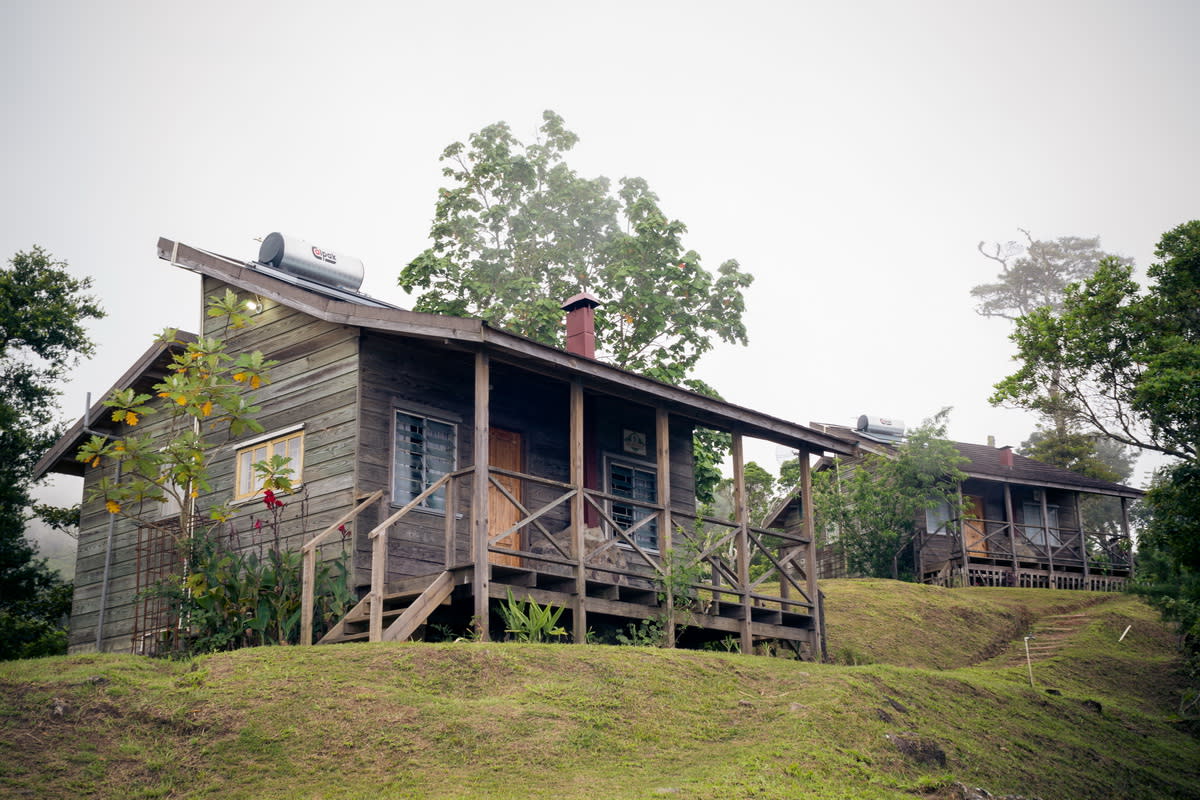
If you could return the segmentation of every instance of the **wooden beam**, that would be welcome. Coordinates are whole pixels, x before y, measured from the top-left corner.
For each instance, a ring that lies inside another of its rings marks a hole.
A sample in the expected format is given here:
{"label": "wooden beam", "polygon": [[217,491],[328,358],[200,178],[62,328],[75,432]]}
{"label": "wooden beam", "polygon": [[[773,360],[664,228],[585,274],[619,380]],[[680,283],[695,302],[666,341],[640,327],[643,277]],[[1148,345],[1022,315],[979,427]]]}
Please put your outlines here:
{"label": "wooden beam", "polygon": [[444,550],[444,567],[449,570],[456,562],[457,506],[457,495],[458,479],[452,478],[445,487]]}
{"label": "wooden beam", "polygon": [[1055,581],[1053,554],[1053,546],[1050,541],[1048,511],[1047,492],[1043,489],[1041,492],[1041,512],[1043,527],[1043,536],[1048,558],[1048,588],[1056,588]]}
{"label": "wooden beam", "polygon": [[372,544],[369,637],[369,641],[374,642],[381,641],[383,630],[383,600],[387,566],[389,529],[385,526],[374,538]]}
{"label": "wooden beam", "polygon": [[670,440],[669,415],[666,409],[660,406],[656,410],[656,430],[655,434],[657,469],[657,501],[662,507],[659,516],[658,542],[665,572],[668,590],[665,594],[666,614],[666,646],[674,649],[676,641],[676,631],[674,610],[675,592],[679,588],[675,581],[674,570],[676,563],[673,553],[671,521]]}
{"label": "wooden beam", "polygon": [[733,433],[732,438],[732,450],[734,477],[734,499],[736,519],[738,526],[736,541],[737,557],[738,590],[741,595],[742,610],[740,631],[741,637],[741,652],[749,656],[753,651],[753,638],[751,624],[751,601],[749,583],[749,561],[750,557],[747,530],[749,513],[746,493],[744,467],[743,441],[741,433]]}
{"label": "wooden beam", "polygon": [[571,380],[569,394],[569,482],[574,486],[575,492],[570,501],[571,539],[574,559],[575,589],[572,601],[572,634],[575,643],[586,643],[587,621],[586,582],[586,554],[584,484],[584,405],[582,383],[577,376]]}
{"label": "wooden beam", "polygon": [[969,558],[965,537],[965,520],[964,499],[961,482],[957,485],[958,515],[958,535],[962,558],[961,573],[963,587],[970,586]]}
{"label": "wooden beam", "polygon": [[488,558],[489,515],[488,511],[489,489],[488,471],[489,463],[489,429],[490,375],[488,355],[480,349],[475,355],[474,428],[474,477],[472,511],[472,530],[474,577],[474,611],[475,623],[481,641],[488,641],[490,637],[489,587],[490,565]]}
{"label": "wooden beam", "polygon": [[808,600],[814,604],[814,628],[815,640],[812,645],[814,653],[820,653],[820,643],[823,638],[823,616],[818,605],[818,597],[819,589],[818,582],[817,539],[812,494],[811,467],[808,454],[801,452],[798,457],[800,466],[802,515],[804,530],[808,538],[806,557],[806,584]]}
{"label": "wooden beam", "polygon": [[1013,580],[1013,586],[1021,586],[1021,563],[1017,558],[1017,524],[1013,518],[1012,490],[1006,482],[1004,486],[1004,517],[1008,522],[1008,545],[1012,552]]}
{"label": "wooden beam", "polygon": [[1075,499],[1076,515],[1079,531],[1083,581],[1083,589],[1086,590],[1089,588],[1088,584],[1090,579],[1089,570],[1087,543],[1087,539],[1082,517],[1081,493],[1077,491],[1074,493]]}

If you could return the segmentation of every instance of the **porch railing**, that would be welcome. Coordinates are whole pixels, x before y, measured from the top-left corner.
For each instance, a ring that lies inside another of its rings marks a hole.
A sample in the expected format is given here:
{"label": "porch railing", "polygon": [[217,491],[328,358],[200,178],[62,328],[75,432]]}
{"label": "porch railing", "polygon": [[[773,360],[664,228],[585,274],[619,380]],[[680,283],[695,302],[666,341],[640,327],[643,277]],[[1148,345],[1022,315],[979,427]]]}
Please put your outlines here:
{"label": "porch railing", "polygon": [[[817,613],[816,599],[809,597],[804,557],[809,540],[803,535],[746,526],[744,533],[737,522],[698,515],[593,489],[582,489],[588,535],[581,554],[567,507],[580,491],[575,485],[520,472],[492,467],[488,471],[491,518],[516,518],[502,530],[490,526],[486,550],[489,561],[557,575],[578,587],[588,582],[629,586],[657,593],[667,609],[682,603],[681,612],[750,618],[763,610],[810,615]],[[371,547],[369,605],[369,639],[377,642],[382,636],[389,549],[395,526],[437,492],[445,491],[444,540],[444,568],[466,567],[470,562],[457,554],[477,552],[470,544],[475,528],[467,499],[474,497],[475,469],[468,467],[443,476],[402,507],[389,514],[366,535]],[[313,589],[319,548],[364,511],[387,495],[377,490],[303,546],[302,644],[312,643]],[[651,526],[657,526],[658,547],[651,546],[645,535]]]}

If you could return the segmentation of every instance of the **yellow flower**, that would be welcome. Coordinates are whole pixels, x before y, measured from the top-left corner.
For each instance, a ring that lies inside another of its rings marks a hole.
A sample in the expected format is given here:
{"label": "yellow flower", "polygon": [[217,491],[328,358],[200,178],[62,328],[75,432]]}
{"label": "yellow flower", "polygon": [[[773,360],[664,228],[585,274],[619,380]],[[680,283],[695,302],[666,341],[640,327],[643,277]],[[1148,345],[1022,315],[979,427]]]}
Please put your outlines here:
{"label": "yellow flower", "polygon": [[132,411],[127,411],[125,418],[126,423],[130,426],[136,426],[139,420],[138,416]]}
{"label": "yellow flower", "polygon": [[120,512],[120,506],[116,501],[110,500],[105,503],[106,508],[110,514],[116,514]]}
{"label": "yellow flower", "polygon": [[208,416],[212,413],[213,407],[213,403],[210,401],[206,401],[201,408],[201,412],[203,416]]}
{"label": "yellow flower", "polygon": [[168,398],[170,397],[170,393],[168,392],[161,392],[156,396],[163,398]]}
{"label": "yellow flower", "polygon": [[90,463],[93,468],[100,466],[100,456],[95,456]]}
{"label": "yellow flower", "polygon": [[253,390],[259,388],[261,384],[261,380],[259,376],[255,375],[250,378],[250,384]]}
{"label": "yellow flower", "polygon": [[242,382],[246,380],[247,375],[243,372],[240,372],[233,375],[233,380],[237,382]]}
{"label": "yellow flower", "polygon": [[177,404],[181,405],[187,405],[187,398],[182,395],[176,397]]}

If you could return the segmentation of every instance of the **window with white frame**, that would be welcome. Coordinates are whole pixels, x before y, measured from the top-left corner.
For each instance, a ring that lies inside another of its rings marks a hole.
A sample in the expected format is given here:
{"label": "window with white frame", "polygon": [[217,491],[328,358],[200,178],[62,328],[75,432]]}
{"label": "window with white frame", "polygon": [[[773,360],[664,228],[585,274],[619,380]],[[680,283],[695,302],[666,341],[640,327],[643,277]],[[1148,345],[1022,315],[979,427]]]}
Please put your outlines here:
{"label": "window with white frame", "polygon": [[[647,503],[657,503],[657,473],[654,467],[609,459],[606,472],[609,493],[616,496]],[[657,512],[643,506],[612,501],[610,513],[613,519],[624,530]],[[639,547],[649,550],[658,550],[657,526],[659,522],[655,519],[646,523],[634,533],[633,539]]]}
{"label": "window with white frame", "polygon": [[294,428],[289,430],[266,435],[240,445],[236,452],[235,500],[244,500],[254,497],[261,489],[261,480],[254,468],[254,464],[268,460],[277,455],[290,459],[287,467],[291,470],[290,477],[293,485],[298,487],[302,482],[304,432],[302,428]]}
{"label": "window with white frame", "polygon": [[1048,519],[1044,526],[1042,516],[1042,505],[1038,503],[1023,503],[1024,535],[1029,542],[1035,545],[1042,546],[1049,544],[1056,547],[1061,545],[1061,539],[1059,531],[1058,507],[1054,505],[1046,506]]}
{"label": "window with white frame", "polygon": [[[454,470],[456,458],[456,428],[454,424],[412,413],[396,410],[394,419],[392,497],[392,505],[403,506],[412,501],[438,480]],[[438,512],[445,512],[445,492],[443,487],[423,500],[419,507]]]}

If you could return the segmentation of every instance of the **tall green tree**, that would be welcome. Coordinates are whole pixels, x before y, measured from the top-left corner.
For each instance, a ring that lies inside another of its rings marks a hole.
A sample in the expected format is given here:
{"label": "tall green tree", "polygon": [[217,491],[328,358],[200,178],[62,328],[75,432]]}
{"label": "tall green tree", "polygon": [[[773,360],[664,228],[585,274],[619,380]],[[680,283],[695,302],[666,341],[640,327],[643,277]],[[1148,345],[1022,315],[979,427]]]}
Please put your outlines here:
{"label": "tall green tree", "polygon": [[720,264],[715,274],[702,267],[700,255],[682,245],[686,225],[667,216],[643,178],[621,178],[615,192],[607,177],[583,178],[564,161],[579,139],[553,111],[546,111],[535,142],[522,144],[503,121],[489,126],[446,148],[440,157],[450,186],[440,189],[430,234],[434,244],[410,262],[398,277],[401,288],[418,294],[415,310],[481,318],[492,324],[548,344],[563,344],[561,302],[582,291],[590,291],[604,302],[596,311],[597,345],[608,362],[671,383],[686,384],[699,358],[719,341],[746,344],[743,291],[753,280],[733,259]]}
{"label": "tall green tree", "polygon": [[870,454],[860,461],[815,473],[813,477],[813,503],[819,530],[837,530],[837,544],[843,548],[850,573],[868,576],[901,578],[900,555],[912,541],[918,521],[926,511],[944,505],[956,508],[959,504],[957,485],[967,477],[958,467],[966,460],[946,438],[947,409],[909,432],[905,441],[888,457]]}
{"label": "tall green tree", "polygon": [[25,527],[30,517],[33,466],[61,432],[56,422],[58,387],[80,357],[92,355],[94,348],[84,328],[85,321],[105,316],[97,301],[87,293],[92,281],[71,277],[66,265],[35,245],[30,251],[16,253],[0,271],[0,658],[36,656],[65,650],[65,633],[59,621],[70,607],[70,589],[37,555],[35,547],[25,538]]}
{"label": "tall green tree", "polygon": [[[402,269],[398,282],[405,291],[418,293],[415,310],[481,318],[490,324],[556,347],[564,345],[562,302],[581,291],[589,291],[603,301],[595,316],[598,352],[608,363],[717,398],[716,390],[691,375],[700,358],[719,341],[746,344],[743,291],[753,280],[734,259],[723,262],[714,274],[702,266],[699,254],[682,245],[687,226],[667,215],[644,179],[621,178],[615,190],[607,177],[581,177],[564,159],[579,140],[556,112],[546,111],[534,142],[522,143],[504,122],[495,123],[446,148],[440,158],[449,185],[439,190],[430,234],[433,244]],[[719,465],[728,447],[728,435],[698,430],[695,442],[697,496],[709,502],[720,478]]]}
{"label": "tall green tree", "polygon": [[1061,310],[1038,308],[1018,320],[1013,338],[1018,347],[1019,370],[996,385],[993,403],[1005,402],[1043,411],[1047,400],[1041,388],[1055,375],[1076,424],[1127,445],[1162,453],[1176,460],[1160,472],[1144,501],[1148,514],[1140,539],[1139,577],[1162,608],[1184,624],[1193,646],[1200,650],[1200,516],[1200,471],[1197,466],[1197,448],[1200,441],[1200,260],[1200,220],[1188,221],[1163,235],[1154,254],[1158,261],[1147,270],[1149,282],[1144,290],[1133,278],[1130,265],[1108,258],[1091,277],[1066,289]]}
{"label": "tall green tree", "polygon": [[[1017,319],[1014,337],[1020,369],[997,384],[992,401],[1042,411],[1066,407],[1072,422],[1124,444],[1188,460],[1195,459],[1200,432],[1200,398],[1195,389],[1200,367],[1200,220],[1184,224],[1163,236],[1155,255],[1161,260],[1147,270],[1151,282],[1145,292],[1133,279],[1131,265],[1116,259],[1106,259],[1092,276],[1066,288],[1061,312],[1043,305]],[[1062,395],[1061,402],[1048,398],[1043,388],[1055,380]]]}

